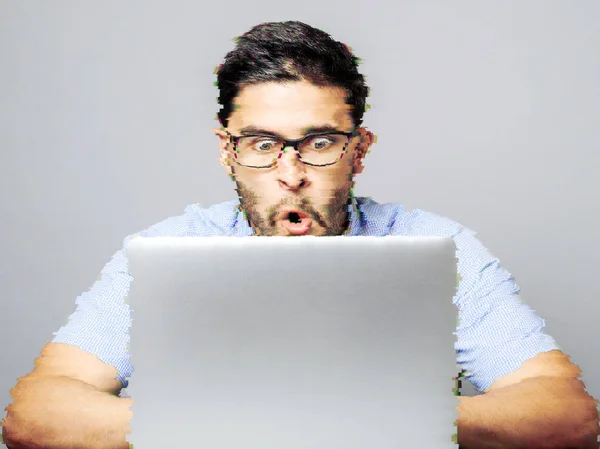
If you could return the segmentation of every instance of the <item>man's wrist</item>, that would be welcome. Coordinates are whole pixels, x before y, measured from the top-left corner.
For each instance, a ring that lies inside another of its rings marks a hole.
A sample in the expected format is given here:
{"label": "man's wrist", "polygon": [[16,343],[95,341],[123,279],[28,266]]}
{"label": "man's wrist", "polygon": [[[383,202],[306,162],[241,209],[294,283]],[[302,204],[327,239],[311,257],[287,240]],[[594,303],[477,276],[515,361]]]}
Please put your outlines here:
{"label": "man's wrist", "polygon": [[598,413],[595,400],[579,387],[580,382],[576,379],[553,377],[536,377],[476,397],[459,397],[458,439],[461,449],[531,448],[538,449],[597,449],[598,423]]}

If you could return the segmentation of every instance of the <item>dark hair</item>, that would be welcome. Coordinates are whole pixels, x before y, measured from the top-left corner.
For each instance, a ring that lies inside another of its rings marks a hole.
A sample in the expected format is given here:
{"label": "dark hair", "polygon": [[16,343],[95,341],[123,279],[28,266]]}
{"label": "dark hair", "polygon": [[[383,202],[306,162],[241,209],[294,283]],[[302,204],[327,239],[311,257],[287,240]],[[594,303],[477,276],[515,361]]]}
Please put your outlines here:
{"label": "dark hair", "polygon": [[350,48],[340,42],[334,40],[329,34],[298,21],[264,23],[254,27],[243,35],[235,39],[236,47],[226,55],[223,64],[217,68],[217,86],[219,90],[218,102],[222,106],[217,116],[223,127],[227,127],[228,119],[233,109],[233,103],[241,88],[247,85],[264,82],[280,82],[305,80],[319,86],[331,86],[343,88],[347,92],[346,103],[352,105],[352,116],[355,126],[360,126],[366,106],[366,101],[369,91],[364,78],[357,70],[359,59],[354,56]]}

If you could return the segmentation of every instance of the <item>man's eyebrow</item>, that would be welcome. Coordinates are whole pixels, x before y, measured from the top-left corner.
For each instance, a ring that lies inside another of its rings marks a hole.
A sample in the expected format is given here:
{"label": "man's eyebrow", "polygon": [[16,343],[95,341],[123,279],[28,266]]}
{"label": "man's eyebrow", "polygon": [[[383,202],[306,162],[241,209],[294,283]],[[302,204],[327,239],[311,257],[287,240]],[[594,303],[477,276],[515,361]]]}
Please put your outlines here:
{"label": "man's eyebrow", "polygon": [[241,129],[240,130],[240,135],[261,134],[274,135],[278,135],[277,132],[254,126],[247,126]]}
{"label": "man's eyebrow", "polygon": [[333,132],[338,132],[341,130],[339,127],[332,125],[325,124],[325,125],[316,126],[305,128],[302,130],[305,135],[308,134],[320,133]]}
{"label": "man's eyebrow", "polygon": [[[341,128],[331,125],[325,124],[323,125],[313,126],[302,129],[303,135],[313,134],[318,133],[335,132],[339,132]],[[240,135],[264,134],[269,135],[276,136],[280,136],[281,134],[275,131],[267,129],[254,126],[247,126],[240,129]]]}

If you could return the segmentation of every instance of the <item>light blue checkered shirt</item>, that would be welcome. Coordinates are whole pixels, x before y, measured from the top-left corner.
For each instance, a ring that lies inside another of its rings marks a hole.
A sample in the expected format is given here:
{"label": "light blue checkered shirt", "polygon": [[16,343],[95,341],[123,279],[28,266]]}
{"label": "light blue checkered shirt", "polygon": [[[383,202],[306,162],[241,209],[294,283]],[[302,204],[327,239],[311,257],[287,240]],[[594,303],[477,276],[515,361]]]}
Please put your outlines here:
{"label": "light blue checkered shirt", "polygon": [[[344,236],[379,236],[392,235],[415,236],[452,236],[457,247],[458,271],[461,278],[454,302],[459,311],[456,343],[457,361],[467,377],[479,391],[488,388],[495,380],[519,368],[524,361],[544,352],[560,348],[552,338],[543,332],[545,321],[519,299],[519,288],[510,273],[500,266],[499,260],[492,255],[475,236],[474,232],[449,219],[420,210],[407,211],[400,204],[380,204],[368,198],[356,198],[350,208],[350,226]],[[125,302],[132,278],[128,271],[125,249],[134,236],[152,237],[166,236],[250,236],[255,233],[238,209],[239,200],[218,204],[206,209],[194,204],[187,207],[182,215],[169,218],[139,233],[125,238],[123,248],[114,255],[90,290],[77,298],[75,311],[69,318],[68,324],[57,332],[53,341],[76,346],[98,357],[101,361],[114,366],[124,387],[133,370],[127,349],[131,322],[129,308]]]}

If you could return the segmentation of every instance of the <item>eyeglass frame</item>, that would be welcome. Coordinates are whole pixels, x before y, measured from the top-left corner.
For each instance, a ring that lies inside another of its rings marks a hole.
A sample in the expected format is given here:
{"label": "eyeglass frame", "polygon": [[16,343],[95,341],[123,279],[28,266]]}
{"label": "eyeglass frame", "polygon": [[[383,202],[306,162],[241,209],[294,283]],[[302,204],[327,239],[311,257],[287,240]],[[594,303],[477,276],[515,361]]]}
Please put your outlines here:
{"label": "eyeglass frame", "polygon": [[[239,165],[250,168],[262,169],[271,168],[275,166],[287,148],[292,147],[298,154],[298,160],[306,165],[317,167],[324,167],[334,165],[340,161],[347,152],[347,149],[353,138],[359,135],[358,129],[354,129],[352,132],[336,131],[308,134],[300,139],[286,139],[280,136],[265,134],[251,134],[239,136],[234,136],[225,129],[225,133],[230,137],[230,141],[233,145],[233,150],[235,157],[234,161]],[[271,164],[264,166],[253,166],[242,164],[237,161],[237,146],[239,140],[248,137],[266,137],[283,141],[284,145],[279,152],[277,156]],[[345,144],[341,154],[333,162],[325,164],[312,164],[303,160],[301,156],[298,148],[300,144],[307,139],[312,137],[327,136],[331,135],[342,135],[348,137],[348,142]]]}

